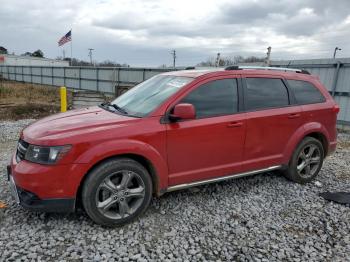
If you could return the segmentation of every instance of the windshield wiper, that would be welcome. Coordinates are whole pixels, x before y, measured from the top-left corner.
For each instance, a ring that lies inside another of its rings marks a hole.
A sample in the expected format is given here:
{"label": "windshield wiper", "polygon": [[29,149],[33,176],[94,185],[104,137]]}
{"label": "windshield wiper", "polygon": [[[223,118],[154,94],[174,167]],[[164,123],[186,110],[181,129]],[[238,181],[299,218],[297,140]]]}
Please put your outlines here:
{"label": "windshield wiper", "polygon": [[102,103],[101,106],[108,106],[112,107],[123,114],[127,115],[129,113],[124,109],[115,104],[109,103],[111,102],[105,102],[107,103]]}

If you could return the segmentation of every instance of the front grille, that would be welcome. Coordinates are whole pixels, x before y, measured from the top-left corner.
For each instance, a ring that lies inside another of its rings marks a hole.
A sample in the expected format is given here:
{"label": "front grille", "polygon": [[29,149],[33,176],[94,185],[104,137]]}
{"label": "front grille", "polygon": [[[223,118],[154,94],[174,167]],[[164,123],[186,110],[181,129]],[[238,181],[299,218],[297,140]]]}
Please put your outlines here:
{"label": "front grille", "polygon": [[28,143],[21,139],[19,139],[17,147],[16,157],[17,161],[18,162],[24,159],[29,145]]}

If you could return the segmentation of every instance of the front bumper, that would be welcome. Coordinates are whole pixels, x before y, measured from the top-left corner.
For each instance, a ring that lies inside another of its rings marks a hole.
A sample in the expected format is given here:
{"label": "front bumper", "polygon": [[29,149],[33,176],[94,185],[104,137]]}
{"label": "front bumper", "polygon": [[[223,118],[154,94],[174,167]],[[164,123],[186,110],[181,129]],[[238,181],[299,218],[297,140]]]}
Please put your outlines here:
{"label": "front bumper", "polygon": [[23,207],[34,211],[55,212],[69,212],[74,211],[76,197],[81,180],[88,170],[88,166],[84,164],[47,165],[42,165],[23,160],[18,163],[14,154],[11,161],[11,165],[7,169],[7,178],[10,183],[12,193],[14,196],[18,195],[18,199],[15,200]]}
{"label": "front bumper", "polygon": [[52,212],[74,212],[75,208],[75,198],[64,198],[40,199],[37,195],[33,193],[23,189],[17,186],[14,181],[11,170],[11,166],[7,166],[7,174],[8,180],[10,184],[12,194],[16,202],[16,203],[20,205],[26,209],[33,211]]}

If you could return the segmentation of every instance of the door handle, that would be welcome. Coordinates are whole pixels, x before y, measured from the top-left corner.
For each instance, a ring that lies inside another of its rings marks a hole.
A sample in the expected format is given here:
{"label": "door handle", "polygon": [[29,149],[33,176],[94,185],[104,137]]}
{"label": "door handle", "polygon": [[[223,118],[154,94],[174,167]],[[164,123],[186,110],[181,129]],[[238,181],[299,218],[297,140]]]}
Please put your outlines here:
{"label": "door handle", "polygon": [[298,113],[291,113],[293,114],[289,114],[288,117],[290,119],[299,118],[300,116],[300,114]]}
{"label": "door handle", "polygon": [[243,122],[232,122],[228,124],[227,125],[228,128],[241,127],[243,124]]}

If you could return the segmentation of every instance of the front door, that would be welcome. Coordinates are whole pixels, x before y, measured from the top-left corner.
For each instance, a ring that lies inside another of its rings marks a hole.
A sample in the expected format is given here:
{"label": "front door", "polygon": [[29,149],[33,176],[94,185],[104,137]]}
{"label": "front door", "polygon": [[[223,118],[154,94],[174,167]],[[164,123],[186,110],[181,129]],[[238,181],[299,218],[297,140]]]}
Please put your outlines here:
{"label": "front door", "polygon": [[179,103],[188,103],[193,104],[196,110],[196,119],[177,122],[167,124],[167,149],[169,173],[169,186],[185,183],[193,182],[240,172],[241,170],[242,153],[244,148],[245,130],[246,126],[245,117],[245,113],[238,113],[238,84],[236,78],[224,79],[208,80],[191,90]]}

